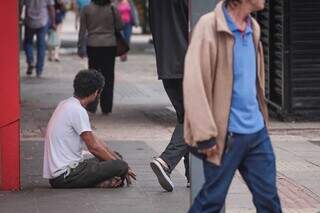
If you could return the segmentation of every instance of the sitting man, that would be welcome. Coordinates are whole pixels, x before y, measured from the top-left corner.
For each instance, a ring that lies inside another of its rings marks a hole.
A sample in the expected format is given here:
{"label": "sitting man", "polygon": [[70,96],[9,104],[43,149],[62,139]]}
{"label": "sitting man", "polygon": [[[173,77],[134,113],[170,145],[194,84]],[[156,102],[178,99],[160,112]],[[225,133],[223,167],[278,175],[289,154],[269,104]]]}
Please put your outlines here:
{"label": "sitting man", "polygon": [[[43,177],[48,179],[53,188],[74,188],[97,187],[119,187],[124,185],[124,179],[129,186],[131,182],[131,178],[135,179],[136,176],[133,171],[129,168],[127,163],[123,161],[121,156],[111,150],[93,134],[86,108],[92,108],[97,107],[99,96],[104,85],[104,78],[100,73],[94,70],[83,70],[78,73],[75,78],[73,83],[74,91],[74,96],[67,99],[59,103],[50,120],[47,129],[45,139]],[[96,157],[84,160],[82,153],[82,146],[85,144],[89,152]]]}

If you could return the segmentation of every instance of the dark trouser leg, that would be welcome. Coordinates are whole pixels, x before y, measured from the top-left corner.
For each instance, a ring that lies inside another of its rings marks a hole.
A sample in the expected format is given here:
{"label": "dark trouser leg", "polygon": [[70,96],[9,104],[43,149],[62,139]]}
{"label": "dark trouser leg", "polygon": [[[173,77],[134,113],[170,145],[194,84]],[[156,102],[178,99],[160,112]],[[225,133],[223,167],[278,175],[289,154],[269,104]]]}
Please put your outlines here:
{"label": "dark trouser leg", "polygon": [[[161,160],[162,158],[168,165],[171,172],[174,169],[183,156],[188,157],[187,145],[184,141],[183,134],[183,121],[184,117],[183,96],[182,83],[182,79],[169,79],[167,80],[163,80],[164,87],[167,94],[176,112],[178,121],[176,126],[169,144],[164,151],[160,156]],[[189,169],[188,158],[185,162],[185,166],[187,170]],[[188,173],[186,171],[186,176]],[[187,179],[189,179],[188,175]]]}
{"label": "dark trouser leg", "polygon": [[115,58],[116,56],[116,47],[87,47],[88,58],[89,68],[98,70],[98,71],[102,73],[105,79],[105,85],[103,90],[100,96],[100,103],[101,109],[103,113],[110,113],[112,110],[113,101],[114,79]]}
{"label": "dark trouser leg", "polygon": [[[88,46],[87,48],[88,64],[89,69],[93,69],[99,71],[100,73],[102,68],[101,63],[101,52],[99,47],[90,47]],[[91,105],[87,106],[87,110],[91,112],[95,112],[96,109],[92,109]]]}
{"label": "dark trouser leg", "polygon": [[122,34],[124,38],[128,45],[130,45],[130,40],[132,32],[132,24],[128,23],[124,25],[122,32]]}
{"label": "dark trouser leg", "polygon": [[217,166],[205,160],[203,162],[204,172],[205,178],[205,182],[201,190],[195,199],[188,213],[219,213],[224,204],[227,193],[232,180],[237,169],[241,161],[246,153],[246,145],[241,137],[235,135],[232,139],[228,152],[224,154],[222,162],[220,166]]}
{"label": "dark trouser leg", "polygon": [[87,49],[88,55],[88,65],[89,69],[94,69],[100,72],[101,72],[101,67],[102,69],[101,62],[101,55],[100,48],[98,47],[89,47],[88,45]]}
{"label": "dark trouser leg", "polygon": [[37,57],[36,70],[37,74],[41,74],[43,70],[45,58],[46,50],[46,42],[45,38],[46,34],[46,26],[43,27],[38,29],[37,29],[36,33],[37,37]]}
{"label": "dark trouser leg", "polygon": [[104,89],[101,94],[100,103],[101,109],[103,113],[111,113],[112,111],[113,103],[114,87],[115,67],[116,47],[108,47],[105,49],[104,56],[102,74],[104,75],[106,83]]}
{"label": "dark trouser leg", "polygon": [[33,38],[35,34],[35,29],[33,29],[25,25],[24,45],[24,50],[26,55],[26,59],[28,66],[34,65],[33,45]]}
{"label": "dark trouser leg", "polygon": [[188,152],[184,155],[184,159],[185,173],[185,177],[187,178],[188,182],[189,184],[190,182],[190,169],[189,164],[190,166],[189,161],[189,152]]}
{"label": "dark trouser leg", "polygon": [[221,166],[216,166],[208,162],[204,161],[205,184],[197,196],[189,212],[190,213],[219,213],[224,203],[227,192],[236,170],[239,169],[239,170],[253,195],[254,203],[259,213],[277,213],[281,212],[280,202],[277,193],[275,175],[276,172],[274,155],[267,131],[264,129],[257,133],[244,135],[245,134],[235,134],[232,139],[228,151],[224,154]]}
{"label": "dark trouser leg", "polygon": [[275,158],[273,150],[267,130],[263,129],[257,136],[256,140],[252,141],[254,142],[249,145],[249,151],[245,158],[240,165],[239,170],[246,183],[250,190],[253,196],[253,201],[256,208],[257,212],[262,213],[281,213],[281,206],[277,191],[276,182],[276,173]]}
{"label": "dark trouser leg", "polygon": [[56,178],[50,180],[50,183],[53,188],[83,188],[94,187],[102,182],[110,179],[116,177],[124,177],[128,171],[128,167],[127,163],[121,160],[100,161],[93,157],[92,159],[86,160],[78,165],[76,168],[71,170],[70,174],[66,178],[63,174]]}

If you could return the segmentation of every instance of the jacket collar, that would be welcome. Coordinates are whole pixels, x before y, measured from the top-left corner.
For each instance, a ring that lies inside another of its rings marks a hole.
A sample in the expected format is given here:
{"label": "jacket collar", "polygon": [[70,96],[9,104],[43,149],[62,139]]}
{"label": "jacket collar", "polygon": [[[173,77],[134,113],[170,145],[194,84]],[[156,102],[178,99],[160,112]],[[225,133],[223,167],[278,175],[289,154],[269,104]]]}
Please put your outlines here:
{"label": "jacket collar", "polygon": [[[225,1],[222,1],[218,3],[214,11],[215,12],[217,31],[220,32],[226,33],[232,36],[233,36],[233,34],[229,28],[223,10],[224,5]],[[260,40],[260,32],[261,34],[260,28],[258,24],[255,20],[255,19],[250,16],[251,21],[252,25],[251,27],[252,27],[254,42],[256,46],[257,48]]]}

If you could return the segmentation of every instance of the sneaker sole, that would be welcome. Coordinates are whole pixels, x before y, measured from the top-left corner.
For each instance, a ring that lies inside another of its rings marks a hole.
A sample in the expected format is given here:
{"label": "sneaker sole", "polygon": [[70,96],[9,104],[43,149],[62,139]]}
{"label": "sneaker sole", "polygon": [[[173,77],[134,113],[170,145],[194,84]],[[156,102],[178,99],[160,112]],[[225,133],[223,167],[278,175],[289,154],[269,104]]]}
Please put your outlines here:
{"label": "sneaker sole", "polygon": [[172,192],[174,187],[173,183],[167,175],[163,169],[160,163],[156,161],[152,161],[150,164],[150,166],[153,171],[157,177],[158,179],[158,181],[162,188],[169,192]]}

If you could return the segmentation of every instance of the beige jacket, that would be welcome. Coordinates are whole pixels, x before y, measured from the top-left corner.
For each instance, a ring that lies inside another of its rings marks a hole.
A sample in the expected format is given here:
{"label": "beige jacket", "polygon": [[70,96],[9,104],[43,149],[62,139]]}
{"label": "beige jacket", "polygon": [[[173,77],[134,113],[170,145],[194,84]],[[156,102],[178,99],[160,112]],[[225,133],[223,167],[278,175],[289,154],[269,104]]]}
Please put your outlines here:
{"label": "beige jacket", "polygon": [[[193,32],[191,42],[188,49],[185,61],[185,72],[183,85],[184,95],[185,117],[184,131],[186,143],[192,146],[197,146],[197,142],[205,141],[213,138],[217,144],[217,154],[209,160],[215,164],[220,165],[225,145],[231,103],[233,82],[233,51],[234,41],[232,32],[229,29],[223,13],[223,2],[220,2],[214,11],[205,15],[200,19]],[[264,96],[265,81],[264,66],[264,59],[262,45],[260,41],[260,28],[257,22],[252,18],[253,37],[257,56],[257,93],[260,109],[264,117],[266,124],[268,124],[268,116],[267,107]]]}

